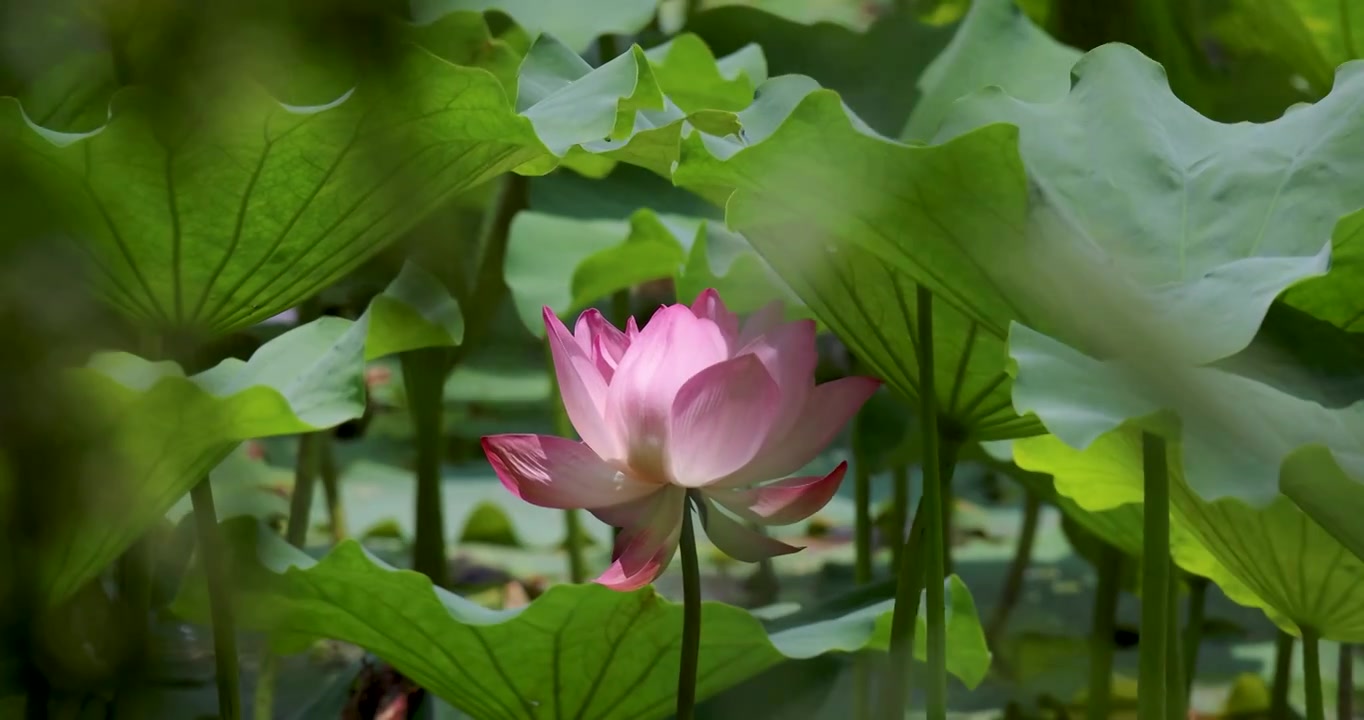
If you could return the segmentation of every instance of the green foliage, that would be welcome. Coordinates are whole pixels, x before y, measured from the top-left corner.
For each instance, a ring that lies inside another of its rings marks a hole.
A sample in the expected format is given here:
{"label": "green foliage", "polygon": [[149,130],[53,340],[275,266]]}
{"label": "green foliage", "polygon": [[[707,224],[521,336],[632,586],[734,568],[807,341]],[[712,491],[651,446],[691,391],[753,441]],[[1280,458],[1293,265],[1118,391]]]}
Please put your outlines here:
{"label": "green foliage", "polygon": [[317,431],[360,416],[364,407],[363,358],[364,327],[338,318],[324,318],[286,333],[260,348],[248,361],[230,359],[188,378],[174,362],[152,363],[122,352],[96,355],[89,367],[70,371],[70,378],[107,434],[113,481],[91,489],[90,496],[73,500],[71,512],[80,516],[60,542],[45,548],[47,555],[39,563],[41,595],[51,604],[66,598],[95,576],[155,523],[190,487],[202,480],[244,439]]}
{"label": "green foliage", "polygon": [[[432,586],[424,576],[383,566],[354,543],[343,543],[317,562],[249,522],[224,525],[238,551],[239,619],[246,626],[269,631],[283,649],[298,650],[319,636],[357,643],[394,665],[407,676],[461,710],[481,718],[561,717],[581,714],[596,718],[663,718],[669,715],[675,691],[682,609],[649,589],[620,593],[595,584],[554,586],[524,609],[490,610]],[[732,606],[706,602],[703,611],[699,696],[704,698],[786,660],[884,646],[889,628],[888,603],[882,603],[833,619],[768,634],[755,616]],[[959,579],[949,581],[952,609],[949,633],[954,638],[952,668],[970,685],[984,677],[989,658],[970,595]],[[202,616],[206,600],[198,583],[188,582],[176,608]]]}
{"label": "green foliage", "polygon": [[613,293],[652,280],[670,278],[676,281],[678,301],[689,302],[705,288],[716,287],[733,310],[747,313],[776,298],[793,300],[778,279],[743,239],[716,223],[694,218],[660,214],[641,208],[627,220],[581,220],[529,211],[518,214],[512,225],[508,242],[505,278],[518,314],[527,329],[538,336],[545,333],[540,309],[547,304],[563,317]]}

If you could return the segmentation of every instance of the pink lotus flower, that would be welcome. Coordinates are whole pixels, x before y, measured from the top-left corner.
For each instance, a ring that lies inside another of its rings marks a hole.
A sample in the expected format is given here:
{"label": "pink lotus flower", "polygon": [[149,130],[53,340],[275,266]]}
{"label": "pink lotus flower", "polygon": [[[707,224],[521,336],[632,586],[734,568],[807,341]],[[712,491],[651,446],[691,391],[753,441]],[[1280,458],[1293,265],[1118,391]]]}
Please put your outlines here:
{"label": "pink lotus flower", "polygon": [[592,309],[581,314],[572,335],[547,306],[544,316],[560,390],[569,417],[583,442],[553,436],[518,434],[484,437],[482,445],[505,488],[528,502],[549,508],[585,508],[608,524],[621,528],[610,567],[596,582],[624,591],[650,584],[669,564],[677,547],[689,497],[696,507],[708,538],[734,559],[751,562],[800,550],[751,530],[724,512],[766,525],[788,525],[809,517],[830,500],[847,471],[843,462],[826,476],[798,477],[762,485],[758,483],[789,475],[812,461],[879,386],[878,380],[854,376],[815,386],[815,324],[811,321],[783,323],[780,303],[767,306],[741,325],[712,289],[704,292],[690,308],[680,304],[661,308],[641,332],[632,317],[623,333]]}

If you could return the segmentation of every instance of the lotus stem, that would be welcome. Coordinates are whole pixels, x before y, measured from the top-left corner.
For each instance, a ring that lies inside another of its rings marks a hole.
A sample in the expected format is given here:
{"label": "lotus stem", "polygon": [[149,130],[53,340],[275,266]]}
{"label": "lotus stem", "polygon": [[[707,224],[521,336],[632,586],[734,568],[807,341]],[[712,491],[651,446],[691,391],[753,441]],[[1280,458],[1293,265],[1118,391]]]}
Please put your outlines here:
{"label": "lotus stem", "polygon": [[1186,705],[1192,701],[1192,693],[1197,667],[1205,615],[1207,590],[1210,581],[1206,578],[1194,575],[1186,575],[1190,591],[1187,606],[1188,610],[1183,637],[1183,664]]}
{"label": "lotus stem", "polygon": [[1025,574],[1030,564],[1040,515],[1041,497],[1030,490],[1025,493],[1022,522],[1015,549],[995,611],[989,623],[986,635],[989,645],[993,648],[1004,631],[1011,613],[1021,597],[1024,585]]}
{"label": "lotus stem", "polygon": [[1143,720],[1163,720],[1168,709],[1166,701],[1168,621],[1170,572],[1169,521],[1169,483],[1165,440],[1147,431],[1142,438],[1144,485],[1143,565],[1139,673],[1139,717]]}
{"label": "lotus stem", "polygon": [[286,540],[295,547],[302,549],[305,545],[310,522],[311,511],[317,474],[317,465],[318,437],[313,432],[299,435],[295,471],[294,485],[291,495],[290,510],[286,530]]}
{"label": "lotus stem", "polygon": [[267,649],[264,653],[258,675],[253,701],[253,711],[252,720],[273,720],[274,698],[279,661],[279,657]]}
{"label": "lotus stem", "polygon": [[893,610],[890,643],[889,672],[882,685],[882,717],[886,720],[902,720],[910,687],[909,669],[913,654],[915,634],[924,573],[924,537],[927,523],[922,494],[904,548],[901,554],[902,562],[896,573],[896,599]]}
{"label": "lotus stem", "polygon": [[916,289],[919,348],[920,403],[924,450],[924,511],[926,515],[926,546],[927,558],[924,584],[925,590],[928,680],[927,685],[927,716],[929,720],[945,720],[947,711],[946,622],[944,582],[946,578],[945,561],[946,548],[943,473],[939,463],[942,440],[937,412],[934,364],[932,294],[920,284]]}
{"label": "lotus stem", "polygon": [[228,572],[219,533],[213,494],[209,480],[206,476],[191,489],[191,498],[198,539],[199,553],[207,584],[212,628],[220,720],[241,720],[241,700],[235,630]]}
{"label": "lotus stem", "polygon": [[447,352],[442,348],[428,348],[405,352],[400,355],[408,407],[414,427],[416,448],[416,525],[412,567],[432,580],[440,588],[447,584],[448,570],[444,532],[440,468],[442,455],[443,389],[447,365]]}
{"label": "lotus stem", "polygon": [[583,556],[582,540],[583,534],[579,511],[575,509],[566,509],[564,513],[564,517],[570,581],[574,583],[581,583],[587,581],[587,573],[585,560]]}
{"label": "lotus stem", "polygon": [[683,579],[683,607],[684,613],[675,720],[692,720],[694,716],[696,686],[698,669],[701,623],[700,573],[692,515],[692,496],[689,491],[683,515],[683,524],[680,545]]}
{"label": "lotus stem", "polygon": [[952,546],[954,535],[955,490],[950,482],[945,482],[941,485],[942,489],[941,507],[942,511],[942,533],[943,567],[944,577],[951,575],[954,570],[952,555]]}
{"label": "lotus stem", "polygon": [[1338,666],[1337,699],[1337,712],[1338,720],[1353,720],[1354,689],[1353,674],[1353,645],[1348,643],[1341,643],[1339,647]]}
{"label": "lotus stem", "polygon": [[340,478],[332,437],[329,433],[321,433],[317,435],[318,449],[318,467],[327,506],[330,535],[333,543],[339,543],[346,539],[348,534],[345,512],[340,490]]}
{"label": "lotus stem", "polygon": [[1294,643],[1294,637],[1280,630],[1276,639],[1276,652],[1275,669],[1271,691],[1270,720],[1289,720],[1290,715],[1288,698],[1291,681],[1291,672]]}
{"label": "lotus stem", "polygon": [[1170,572],[1167,593],[1167,628],[1165,652],[1167,657],[1166,696],[1169,718],[1187,718],[1187,694],[1182,665],[1181,638],[1179,624],[1179,587],[1177,567],[1170,561]]}
{"label": "lotus stem", "polygon": [[855,418],[852,430],[851,449],[853,466],[855,501],[855,517],[854,538],[855,546],[854,569],[854,582],[858,585],[870,583],[872,579],[873,531],[870,492],[870,460],[867,456],[865,445],[862,435],[864,421],[860,412]]}
{"label": "lotus stem", "polygon": [[1319,651],[1319,635],[1316,630],[1304,626],[1302,630],[1303,652],[1303,665],[1306,699],[1306,720],[1325,720]]}
{"label": "lotus stem", "polygon": [[1086,716],[1088,720],[1109,720],[1111,703],[1111,684],[1114,650],[1114,636],[1122,570],[1125,558],[1122,552],[1112,545],[1102,543],[1097,565],[1098,579],[1094,604],[1090,642],[1090,667]]}
{"label": "lotus stem", "polygon": [[899,568],[904,550],[906,528],[908,521],[910,495],[908,466],[904,464],[896,464],[892,469],[893,496],[892,501],[891,526],[896,530],[892,538],[892,568]]}

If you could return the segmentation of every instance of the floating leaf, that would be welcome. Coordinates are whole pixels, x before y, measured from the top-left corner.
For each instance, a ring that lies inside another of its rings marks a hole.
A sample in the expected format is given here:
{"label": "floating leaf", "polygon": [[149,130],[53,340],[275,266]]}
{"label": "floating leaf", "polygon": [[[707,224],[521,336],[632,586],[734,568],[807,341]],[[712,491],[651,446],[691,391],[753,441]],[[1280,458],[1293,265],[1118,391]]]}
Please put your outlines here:
{"label": "floating leaf", "polygon": [[457,346],[463,341],[464,321],[459,305],[439,280],[409,260],[389,286],[372,300],[368,310],[368,334],[365,351],[366,359],[373,359],[416,349]]}
{"label": "floating leaf", "polygon": [[50,602],[61,601],[98,574],[166,513],[194,485],[205,478],[241,441],[252,438],[310,432],[332,427],[364,413],[363,326],[338,318],[323,318],[285,333],[261,347],[248,361],[229,359],[204,372],[187,378],[174,362],[152,363],[122,352],[97,355],[88,367],[70,371],[72,383],[84,396],[98,421],[106,425],[117,475],[129,480],[95,487],[91,495],[73,502],[71,511],[79,516],[57,542],[43,548],[47,555],[38,563],[42,595]]}
{"label": "floating leaf", "polygon": [[[287,650],[305,647],[312,638],[329,637],[358,644],[392,664],[406,676],[463,711],[481,719],[584,717],[641,720],[667,717],[673,709],[683,608],[662,598],[651,588],[619,593],[596,584],[554,585],[527,607],[495,612],[437,588],[418,573],[390,569],[368,555],[358,544],[346,541],[318,562],[249,523],[230,523],[223,528],[246,553],[237,566],[238,619],[244,626],[269,631]],[[881,603],[838,618],[767,634],[758,618],[738,608],[708,601],[703,605],[698,698],[707,697],[786,660],[886,646],[889,628],[889,603]],[[955,631],[962,644],[952,643],[951,668],[969,668],[972,680],[983,675],[988,656],[966,587],[954,578],[951,586]],[[190,582],[176,605],[184,612],[203,617],[206,604],[200,584]]]}

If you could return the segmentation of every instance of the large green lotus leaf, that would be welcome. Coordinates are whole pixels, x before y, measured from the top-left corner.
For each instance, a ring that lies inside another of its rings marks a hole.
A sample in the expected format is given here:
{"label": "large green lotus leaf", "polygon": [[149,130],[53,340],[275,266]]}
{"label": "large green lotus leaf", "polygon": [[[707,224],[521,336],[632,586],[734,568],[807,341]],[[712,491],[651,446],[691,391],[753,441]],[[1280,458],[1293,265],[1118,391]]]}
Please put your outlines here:
{"label": "large green lotus leaf", "polygon": [[[1170,437],[1173,517],[1239,582],[1266,606],[1298,625],[1311,626],[1342,640],[1364,634],[1364,599],[1353,590],[1364,569],[1364,560],[1348,548],[1359,547],[1360,528],[1344,519],[1346,507],[1332,509],[1320,524],[1309,517],[1314,503],[1358,501],[1364,468],[1364,403],[1333,410],[1288,395],[1251,379],[1212,369],[1182,370],[1185,392],[1175,393],[1143,386],[1120,363],[1096,361],[1041,334],[1016,326],[1009,348],[1018,368],[1014,397],[1019,411],[1035,413],[1056,437],[1015,443],[1015,457],[1024,468],[1055,474],[1059,491],[1090,507],[1139,502],[1142,494],[1141,431],[1159,432]],[[1235,586],[1211,567],[1189,568],[1230,588]],[[1231,408],[1209,408],[1207,398],[1224,398]],[[1301,504],[1277,492],[1282,476],[1284,491],[1306,498]],[[1156,417],[1172,411],[1179,423]]]}
{"label": "large green lotus leaf", "polygon": [[[941,139],[1000,121],[1020,127],[1019,149],[1052,224],[1047,230],[1060,253],[1092,255],[1093,261],[1128,277],[1148,299],[1154,320],[1182,332],[1180,353],[1193,365],[1229,356],[1249,344],[1274,298],[1293,283],[1326,273],[1333,230],[1342,217],[1360,208],[1364,179],[1355,169],[1364,159],[1364,126],[1354,109],[1364,100],[1364,62],[1343,66],[1331,93],[1315,105],[1297,107],[1271,123],[1224,125],[1204,118],[1173,96],[1160,66],[1126,45],[1108,45],[1093,51],[1075,66],[1072,92],[1058,103],[1033,104],[991,89],[959,101],[938,134]],[[1016,263],[995,261],[994,275],[1020,272]],[[1349,282],[1328,275],[1321,283]],[[1039,295],[1053,291],[1039,286],[1029,291]],[[968,252],[984,260],[983,249]]]}
{"label": "large green lotus leaf", "polygon": [[1364,334],[1364,292],[1359,291],[1364,285],[1364,210],[1344,218],[1336,227],[1332,239],[1333,248],[1329,275],[1309,279],[1289,289],[1283,298],[1289,304],[1347,331]]}
{"label": "large green lotus leaf", "polygon": [[[355,643],[384,659],[420,685],[465,712],[482,719],[590,717],[638,720],[668,717],[673,708],[683,607],[661,598],[652,588],[620,593],[596,584],[555,585],[525,608],[494,611],[432,586],[424,576],[384,565],[352,541],[341,544],[318,562],[251,523],[229,523],[223,527],[243,553],[235,567],[238,619],[242,626],[269,631],[283,650],[299,650],[320,636]],[[768,634],[758,619],[746,611],[710,601],[703,606],[698,698],[713,695],[785,660],[886,646],[891,604],[886,601],[842,617]],[[969,669],[968,681],[984,674],[983,635],[969,640],[973,603],[959,579],[952,587],[954,619],[960,618],[952,659],[954,671]],[[201,583],[186,583],[176,607],[193,616],[205,616]]]}
{"label": "large green lotus leaf", "polygon": [[497,10],[511,17],[522,27],[533,32],[542,32],[556,37],[577,53],[585,52],[597,38],[604,35],[633,35],[643,29],[654,19],[660,0],[597,0],[569,3],[558,0],[411,0],[411,16],[419,23],[425,23],[457,11],[481,11]]}
{"label": "large green lotus leaf", "polygon": [[[685,188],[734,188],[727,210],[728,225],[742,233],[823,322],[896,391],[912,401],[920,396],[915,347],[916,280],[927,283],[934,294],[935,384],[947,420],[969,439],[1000,439],[1038,432],[1038,424],[1017,417],[1010,406],[1010,379],[1005,371],[1007,326],[996,319],[1021,314],[974,260],[957,248],[996,242],[1026,224],[1027,190],[1022,166],[1013,147],[1015,131],[1007,125],[984,129],[940,146],[913,147],[880,137],[849,113],[837,96],[801,76],[786,76],[766,82],[753,106],[739,114],[747,138],[737,141],[700,134],[685,139],[674,180]],[[978,286],[990,291],[990,305],[959,302]]]}
{"label": "large green lotus leaf", "polygon": [[664,92],[685,112],[704,110],[740,111],[751,104],[756,86],[767,80],[768,72],[766,59],[762,47],[750,42],[718,61],[705,41],[693,33],[685,33],[647,51],[646,55],[654,66],[655,74]]}
{"label": "large green lotus leaf", "polygon": [[[749,312],[774,299],[795,300],[782,282],[748,245],[745,239],[725,229],[721,224],[691,217],[658,214],[643,208],[626,220],[570,218],[531,211],[520,212],[513,220],[509,236],[504,276],[519,316],[533,335],[543,335],[542,307],[549,306],[562,316],[582,309],[611,294],[654,279],[673,278],[677,284],[677,295],[680,302],[689,302],[704,289],[714,287],[736,312]],[[797,317],[802,309],[797,301],[790,314]]]}
{"label": "large green lotus leaf", "polygon": [[1021,12],[1013,0],[974,0],[949,45],[936,57],[919,78],[918,87],[921,97],[900,134],[901,139],[925,142],[932,139],[956,100],[987,87],[1002,87],[1013,96],[1028,102],[1050,102],[1064,98],[1070,87],[1070,70],[1082,55],[1080,51],[1055,41]]}
{"label": "large green lotus leaf", "polygon": [[438,279],[411,261],[407,261],[398,275],[383,292],[373,298],[367,311],[368,335],[365,341],[365,355],[367,360],[423,348],[458,346],[463,341],[464,321],[459,304]]}
{"label": "large green lotus leaf", "polygon": [[954,27],[921,23],[912,13],[897,9],[881,16],[865,32],[831,22],[806,23],[744,5],[726,5],[705,10],[688,20],[687,31],[698,35],[717,53],[737,53],[754,42],[763,49],[770,76],[796,74],[811,77],[824,87],[835,91],[867,124],[885,135],[898,135],[921,96],[915,87],[920,74],[952,40]]}
{"label": "large green lotus leaf", "polygon": [[73,500],[71,512],[79,515],[59,542],[43,549],[50,554],[39,564],[42,593],[51,602],[61,601],[100,572],[168,511],[175,502],[214,468],[244,439],[309,432],[335,426],[363,414],[365,387],[363,377],[364,324],[328,316],[290,331],[261,346],[247,361],[229,359],[204,372],[187,378],[174,362],[149,362],[125,353],[99,354],[87,367],[70,371],[71,381],[88,399],[91,413],[105,426],[115,464],[110,482],[90,488],[90,496]]}
{"label": "large green lotus leaf", "polygon": [[[740,130],[736,117],[728,108],[746,105],[744,87],[755,81],[762,63],[760,53],[754,47],[717,60],[707,51],[701,53],[696,37],[684,35],[674,39],[672,47],[650,59],[638,46],[595,69],[566,45],[546,35],[537,39],[522,65],[517,95],[517,109],[532,120],[546,145],[570,167],[593,178],[607,174],[617,161],[642,166],[667,179],[679,152],[680,139],[694,126],[725,135]],[[664,91],[678,91],[682,103],[698,111],[687,112]],[[708,101],[724,102],[725,108],[703,107]],[[679,43],[683,49],[682,56],[674,58]],[[558,162],[556,158],[547,158],[539,164]]]}
{"label": "large green lotus leaf", "polygon": [[828,25],[842,29],[861,31],[867,30],[881,13],[886,12],[890,3],[879,0],[867,2],[851,2],[847,0],[704,0],[701,5],[704,10],[725,10],[737,5],[736,9],[751,9],[790,21],[807,25]]}
{"label": "large green lotus leaf", "polygon": [[369,78],[330,105],[306,108],[284,106],[253,83],[201,99],[198,115],[166,114],[159,99],[140,89],[126,89],[117,96],[109,122],[97,131],[80,135],[55,133],[30,125],[14,99],[0,99],[0,145],[14,145],[32,178],[68,204],[64,216],[72,232],[84,240],[97,263],[107,298],[131,315],[162,330],[190,330],[219,333],[249,325],[293,305],[343,275],[414,224],[447,197],[509,170],[547,172],[569,151],[598,153],[664,170],[676,156],[683,115],[665,101],[638,46],[598,69],[569,75],[546,58],[558,58],[563,45],[542,36],[521,68],[515,108],[498,78],[483,68],[455,65],[411,44],[383,78]]}

